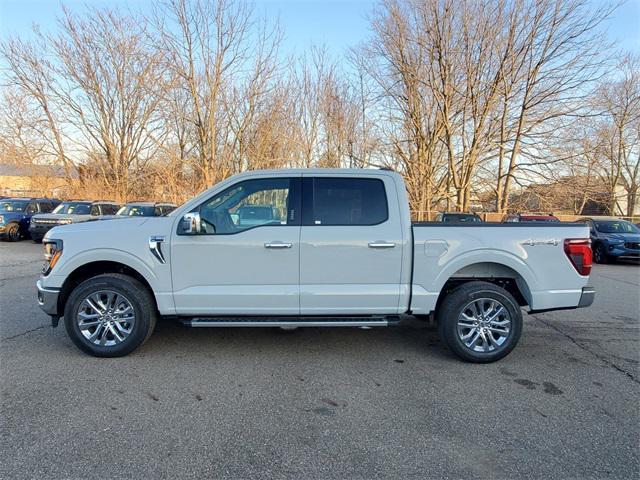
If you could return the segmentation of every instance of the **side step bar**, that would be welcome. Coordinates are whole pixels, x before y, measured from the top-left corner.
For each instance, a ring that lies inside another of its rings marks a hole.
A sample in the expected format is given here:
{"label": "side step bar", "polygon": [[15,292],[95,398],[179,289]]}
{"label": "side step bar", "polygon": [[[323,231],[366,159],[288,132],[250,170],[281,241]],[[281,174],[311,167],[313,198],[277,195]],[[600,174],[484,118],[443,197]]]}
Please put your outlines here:
{"label": "side step bar", "polygon": [[184,326],[194,327],[365,327],[388,326],[397,324],[400,320],[398,316],[390,316],[388,317],[263,317],[229,317],[195,318],[184,319],[180,321]]}

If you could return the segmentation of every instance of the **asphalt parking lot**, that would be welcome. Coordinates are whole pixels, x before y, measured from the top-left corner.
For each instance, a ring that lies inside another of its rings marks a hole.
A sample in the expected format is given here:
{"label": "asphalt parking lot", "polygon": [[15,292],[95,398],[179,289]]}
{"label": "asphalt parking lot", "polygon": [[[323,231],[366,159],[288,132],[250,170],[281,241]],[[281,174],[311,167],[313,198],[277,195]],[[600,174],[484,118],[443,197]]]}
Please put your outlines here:
{"label": "asphalt parking lot", "polygon": [[502,361],[485,366],[460,363],[439,344],[434,330],[408,327],[389,329],[302,329],[289,333],[271,329],[188,329],[163,320],[148,343],[132,355],[118,359],[96,359],[83,354],[68,340],[63,326],[52,330],[48,317],[37,308],[34,285],[41,265],[41,246],[25,241],[15,244],[0,242],[0,373],[1,403],[0,478],[489,478],[637,478],[640,474],[640,268],[638,264],[595,265],[591,281],[598,293],[591,309],[526,316],[524,333],[517,349]]}

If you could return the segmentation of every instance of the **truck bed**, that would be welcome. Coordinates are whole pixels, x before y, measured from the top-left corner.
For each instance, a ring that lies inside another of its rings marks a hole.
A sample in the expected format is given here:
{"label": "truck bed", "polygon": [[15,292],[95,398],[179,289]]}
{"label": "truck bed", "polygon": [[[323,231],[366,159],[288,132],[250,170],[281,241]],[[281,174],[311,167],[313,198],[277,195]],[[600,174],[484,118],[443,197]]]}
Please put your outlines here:
{"label": "truck bed", "polygon": [[411,312],[425,314],[434,311],[439,294],[449,279],[487,278],[506,279],[515,283],[530,310],[543,310],[559,308],[572,308],[579,304],[583,288],[588,284],[588,276],[579,275],[564,251],[564,239],[589,239],[588,226],[579,223],[540,222],[520,223],[466,223],[414,222],[412,228],[414,254],[413,263]]}

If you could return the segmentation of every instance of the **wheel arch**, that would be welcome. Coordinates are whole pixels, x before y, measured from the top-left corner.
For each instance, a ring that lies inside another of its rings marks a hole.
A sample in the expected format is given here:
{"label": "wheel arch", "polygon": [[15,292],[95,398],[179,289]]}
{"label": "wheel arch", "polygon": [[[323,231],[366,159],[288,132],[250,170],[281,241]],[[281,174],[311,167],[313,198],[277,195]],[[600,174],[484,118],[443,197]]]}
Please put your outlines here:
{"label": "wheel arch", "polygon": [[80,284],[86,280],[101,274],[110,273],[118,273],[127,275],[137,280],[149,291],[157,306],[157,301],[150,283],[146,277],[137,270],[128,265],[112,260],[99,260],[86,263],[75,268],[66,278],[62,285],[58,299],[58,311],[63,312],[67,300],[72,291]]}
{"label": "wheel arch", "polygon": [[491,261],[471,263],[460,268],[448,277],[440,289],[436,305],[436,310],[448,293],[459,286],[474,281],[482,281],[494,284],[503,288],[511,294],[517,301],[520,306],[530,305],[532,301],[532,294],[529,284],[523,275],[511,266],[496,262]]}

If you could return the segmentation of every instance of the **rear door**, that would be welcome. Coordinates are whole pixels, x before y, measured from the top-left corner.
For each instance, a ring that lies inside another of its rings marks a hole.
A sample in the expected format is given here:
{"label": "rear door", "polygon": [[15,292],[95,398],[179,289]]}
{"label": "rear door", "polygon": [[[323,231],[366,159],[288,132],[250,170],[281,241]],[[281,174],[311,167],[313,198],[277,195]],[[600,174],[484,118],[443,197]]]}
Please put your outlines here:
{"label": "rear door", "polygon": [[303,176],[303,221],[300,244],[300,307],[302,315],[361,314],[398,314],[402,263],[403,238],[395,186],[390,177],[361,175],[354,177],[336,175],[318,176]]}

